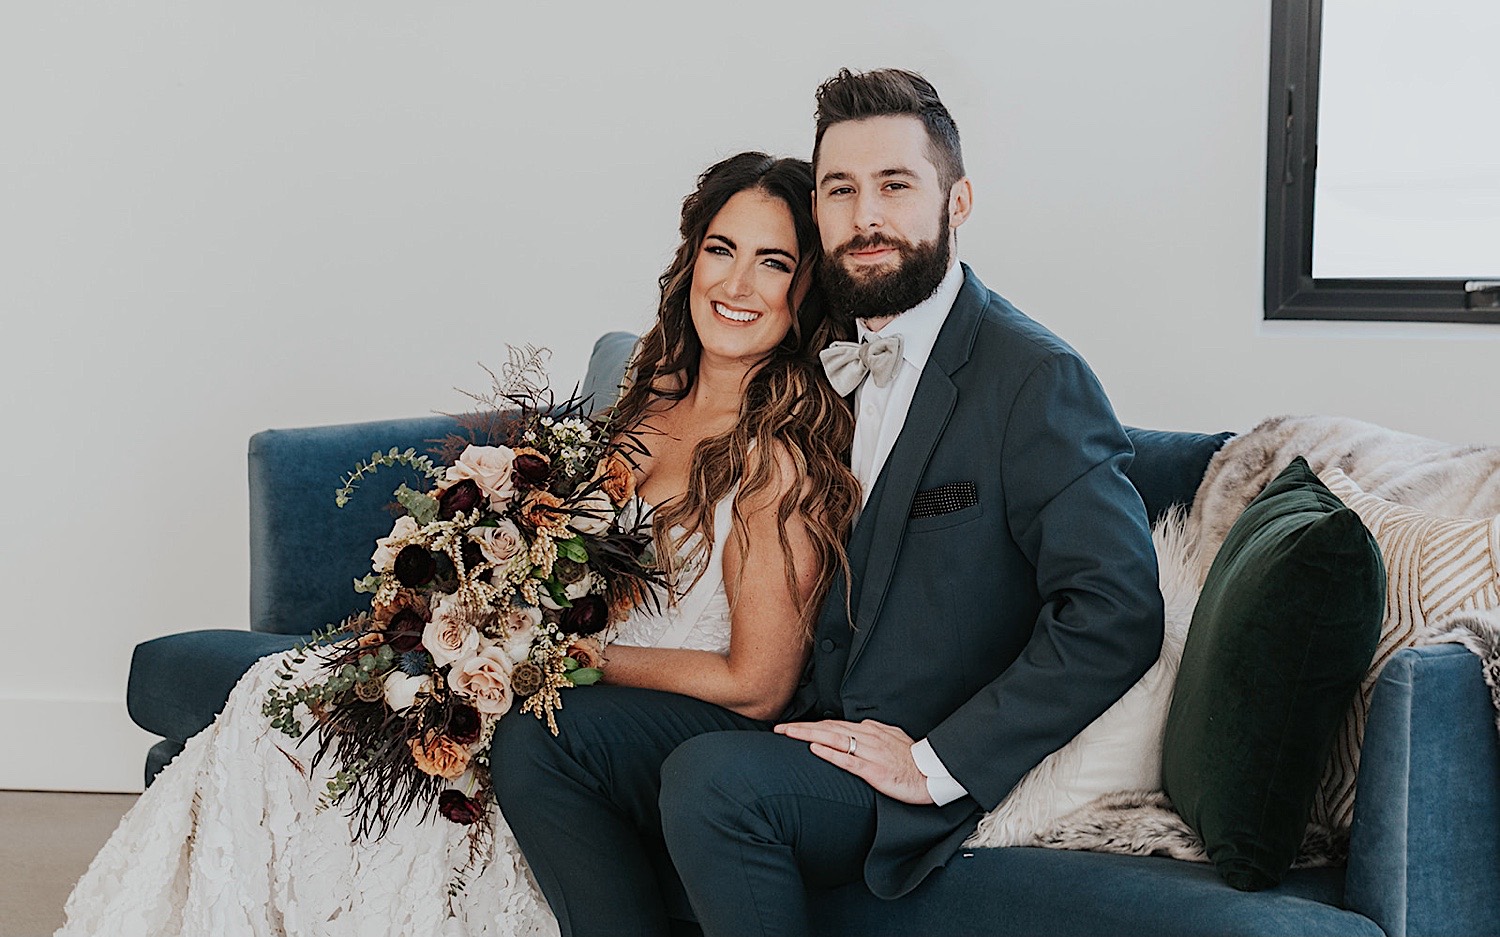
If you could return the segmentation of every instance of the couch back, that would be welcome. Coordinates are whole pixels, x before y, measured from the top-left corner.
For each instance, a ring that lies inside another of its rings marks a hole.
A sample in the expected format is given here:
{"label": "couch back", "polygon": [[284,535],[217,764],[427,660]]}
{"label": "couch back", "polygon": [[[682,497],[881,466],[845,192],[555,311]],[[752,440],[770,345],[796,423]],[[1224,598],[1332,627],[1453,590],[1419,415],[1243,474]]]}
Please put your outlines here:
{"label": "couch back", "polygon": [[[375,539],[388,533],[393,520],[390,494],[401,482],[416,486],[417,476],[404,468],[382,469],[367,478],[344,509],[335,506],[334,492],[351,468],[374,453],[412,448],[426,454],[460,427],[451,416],[426,417],[324,427],[262,431],[251,438],[248,451],[250,511],[251,628],[260,631],[303,635],[369,606],[367,597],[354,593],[351,581],[368,573]],[[1128,475],[1141,495],[1153,523],[1173,504],[1190,504],[1212,456],[1232,436],[1127,428],[1137,453]],[[580,393],[601,405],[614,398],[637,336],[615,331],[597,339]]]}

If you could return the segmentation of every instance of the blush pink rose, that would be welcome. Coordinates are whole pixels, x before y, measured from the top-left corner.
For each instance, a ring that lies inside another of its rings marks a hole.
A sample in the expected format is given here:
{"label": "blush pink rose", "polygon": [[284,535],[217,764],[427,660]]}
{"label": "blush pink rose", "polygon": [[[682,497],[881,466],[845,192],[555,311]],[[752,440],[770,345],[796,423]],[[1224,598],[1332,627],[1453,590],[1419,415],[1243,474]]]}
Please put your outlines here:
{"label": "blush pink rose", "polygon": [[510,447],[470,446],[462,453],[456,463],[447,469],[445,479],[448,486],[467,479],[473,480],[488,499],[493,509],[502,509],[511,501],[515,494],[513,475],[514,452]]}
{"label": "blush pink rose", "polygon": [[503,569],[514,559],[528,549],[525,541],[516,525],[508,519],[502,519],[496,527],[477,527],[469,530],[469,538],[479,546],[485,558],[498,569]]}
{"label": "blush pink rose", "polygon": [[431,620],[425,626],[422,643],[437,665],[443,666],[473,655],[479,647],[479,633],[470,622],[464,619],[455,604],[450,600],[444,600],[433,612]]}
{"label": "blush pink rose", "polygon": [[448,676],[449,685],[452,690],[468,699],[479,713],[500,717],[511,708],[513,696],[510,683],[512,664],[501,647],[490,646],[482,649],[476,654],[454,665]]}

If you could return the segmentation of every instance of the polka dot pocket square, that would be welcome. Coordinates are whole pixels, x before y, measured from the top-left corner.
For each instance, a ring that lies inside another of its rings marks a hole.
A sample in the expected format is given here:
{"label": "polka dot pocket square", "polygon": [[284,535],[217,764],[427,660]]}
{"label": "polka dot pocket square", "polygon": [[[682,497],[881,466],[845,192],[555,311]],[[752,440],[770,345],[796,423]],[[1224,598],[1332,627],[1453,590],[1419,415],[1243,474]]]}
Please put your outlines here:
{"label": "polka dot pocket square", "polygon": [[973,481],[961,481],[916,492],[909,517],[915,519],[937,516],[956,512],[977,503],[977,490]]}

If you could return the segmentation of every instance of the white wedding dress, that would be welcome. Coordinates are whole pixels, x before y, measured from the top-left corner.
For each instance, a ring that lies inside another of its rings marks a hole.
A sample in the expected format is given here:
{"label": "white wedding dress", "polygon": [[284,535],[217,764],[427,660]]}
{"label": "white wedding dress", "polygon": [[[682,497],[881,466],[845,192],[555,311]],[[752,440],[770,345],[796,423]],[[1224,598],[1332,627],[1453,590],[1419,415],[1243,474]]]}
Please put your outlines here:
{"label": "white wedding dress", "polygon": [[[343,808],[317,809],[319,798],[336,767],[326,761],[312,770],[313,738],[302,745],[268,725],[261,708],[283,654],[262,659],[237,683],[217,721],[192,739],[126,815],[76,887],[66,906],[67,921],[57,936],[224,937],[420,937],[525,937],[558,934],[558,928],[501,816],[492,806],[487,820],[495,830],[493,856],[480,874],[469,874],[467,887],[450,901],[448,889],[455,872],[469,861],[468,828],[434,815],[424,823],[420,807],[408,812],[380,839],[352,844],[351,824]],[[730,616],[719,559],[730,524],[730,492],[715,512],[713,560],[675,605],[658,616],[640,609],[617,628],[613,643],[728,652]],[[504,718],[535,718],[515,711]]]}

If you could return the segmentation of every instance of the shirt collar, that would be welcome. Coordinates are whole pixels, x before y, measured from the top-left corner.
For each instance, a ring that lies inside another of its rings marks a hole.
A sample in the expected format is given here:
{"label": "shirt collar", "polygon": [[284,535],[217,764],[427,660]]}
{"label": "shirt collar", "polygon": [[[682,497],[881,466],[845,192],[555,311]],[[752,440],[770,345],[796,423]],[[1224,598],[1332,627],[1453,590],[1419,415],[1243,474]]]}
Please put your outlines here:
{"label": "shirt collar", "polygon": [[931,295],[915,306],[899,315],[877,333],[867,329],[863,319],[856,320],[859,341],[875,336],[901,335],[902,340],[902,358],[920,370],[924,368],[943,324],[957,297],[963,283],[962,265],[955,260]]}

